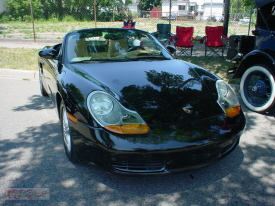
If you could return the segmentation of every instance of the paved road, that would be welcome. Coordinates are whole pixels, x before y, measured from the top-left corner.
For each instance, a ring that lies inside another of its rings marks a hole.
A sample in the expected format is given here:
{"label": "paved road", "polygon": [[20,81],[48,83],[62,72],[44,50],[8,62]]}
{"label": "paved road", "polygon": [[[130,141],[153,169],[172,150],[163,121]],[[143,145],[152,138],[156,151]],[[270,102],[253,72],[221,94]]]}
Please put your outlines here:
{"label": "paved road", "polygon": [[[1,98],[0,117],[0,205],[30,205],[65,206],[69,205],[118,206],[168,206],[201,205],[242,205],[256,206],[263,205],[268,206],[275,205],[275,149],[274,114],[261,115],[244,109],[247,119],[247,127],[242,137],[240,144],[235,151],[220,161],[204,168],[185,173],[164,176],[142,177],[121,176],[107,173],[93,166],[83,165],[74,165],[67,160],[63,151],[60,127],[55,111],[49,99],[41,96],[39,92],[37,77],[34,72],[19,71],[11,74],[7,69],[0,74],[0,92]],[[7,200],[5,191],[9,188],[47,188],[50,194],[49,200]]]}
{"label": "paved road", "polygon": [[27,39],[11,39],[7,38],[3,39],[4,38],[0,39],[0,49],[1,47],[14,48],[29,48],[42,49],[44,46],[49,45],[53,45],[61,42],[63,40],[43,40],[39,39],[34,41],[35,40]]}

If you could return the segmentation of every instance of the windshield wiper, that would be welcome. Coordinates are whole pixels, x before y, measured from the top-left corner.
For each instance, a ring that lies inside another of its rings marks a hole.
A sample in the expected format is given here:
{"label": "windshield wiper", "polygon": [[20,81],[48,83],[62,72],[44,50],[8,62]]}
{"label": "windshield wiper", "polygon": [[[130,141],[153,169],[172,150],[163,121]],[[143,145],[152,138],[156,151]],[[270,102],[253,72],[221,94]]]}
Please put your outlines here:
{"label": "windshield wiper", "polygon": [[90,61],[92,60],[82,60],[78,61],[72,61],[69,63],[73,64],[80,63],[85,63]]}
{"label": "windshield wiper", "polygon": [[142,57],[141,55],[140,57],[132,58],[129,59],[134,61],[145,60],[172,60],[170,58],[164,57],[158,57],[150,56],[152,57],[148,56],[144,56]]}
{"label": "windshield wiper", "polygon": [[116,59],[94,59],[94,58],[83,60],[76,61],[72,61],[71,64],[83,63],[99,61],[102,62],[120,62],[131,61],[148,60],[172,60],[169,58],[163,57],[147,56],[141,56],[139,57],[132,58]]}
{"label": "windshield wiper", "polygon": [[91,59],[76,61],[71,62],[71,64],[81,63],[92,62],[96,61],[107,62],[119,62],[128,61],[128,59],[97,59],[91,58]]}

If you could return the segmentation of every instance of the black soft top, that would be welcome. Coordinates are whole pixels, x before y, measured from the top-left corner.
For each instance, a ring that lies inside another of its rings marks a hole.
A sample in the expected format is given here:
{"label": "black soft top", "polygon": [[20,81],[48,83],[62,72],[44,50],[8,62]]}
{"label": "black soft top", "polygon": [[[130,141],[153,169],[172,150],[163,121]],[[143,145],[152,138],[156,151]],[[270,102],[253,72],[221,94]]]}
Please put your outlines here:
{"label": "black soft top", "polygon": [[254,0],[258,8],[256,28],[270,31],[275,31],[275,23],[274,25],[275,19],[275,0]]}
{"label": "black soft top", "polygon": [[258,8],[260,8],[266,5],[267,4],[272,3],[270,2],[275,2],[274,0],[254,0]]}

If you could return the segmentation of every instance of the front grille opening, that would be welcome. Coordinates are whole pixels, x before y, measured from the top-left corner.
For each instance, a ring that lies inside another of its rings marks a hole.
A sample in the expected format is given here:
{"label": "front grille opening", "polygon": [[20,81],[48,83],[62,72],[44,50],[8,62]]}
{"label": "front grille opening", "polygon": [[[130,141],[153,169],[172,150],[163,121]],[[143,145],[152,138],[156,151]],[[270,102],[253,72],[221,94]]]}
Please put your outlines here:
{"label": "front grille opening", "polygon": [[165,162],[148,162],[144,163],[134,162],[114,162],[112,165],[115,169],[121,171],[125,172],[140,173],[146,173],[159,172],[163,172],[165,169]]}

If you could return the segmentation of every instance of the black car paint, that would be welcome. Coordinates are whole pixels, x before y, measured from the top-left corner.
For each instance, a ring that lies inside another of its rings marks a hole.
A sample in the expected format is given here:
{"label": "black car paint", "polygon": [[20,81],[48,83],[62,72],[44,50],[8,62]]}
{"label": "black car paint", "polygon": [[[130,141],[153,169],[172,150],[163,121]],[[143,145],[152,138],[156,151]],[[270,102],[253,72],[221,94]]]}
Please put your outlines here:
{"label": "black car paint", "polygon": [[259,6],[259,8],[264,6],[265,5],[269,4],[270,3],[275,1],[273,0],[255,0],[255,2],[257,6],[258,8]]}
{"label": "black car paint", "polygon": [[[203,69],[194,65],[177,60],[143,60],[132,62],[102,63],[98,64],[94,62],[75,64],[62,63],[61,55],[48,59],[40,58],[45,81],[44,85],[51,97],[58,111],[61,99],[65,103],[67,110],[78,119],[77,123],[70,121],[73,140],[79,161],[92,162],[110,171],[121,173],[128,173],[122,170],[115,169],[113,165],[119,163],[126,163],[162,162],[166,166],[163,170],[149,173],[159,174],[184,171],[204,166],[211,163],[231,151],[237,145],[245,125],[245,118],[243,113],[233,118],[226,116],[216,102],[217,97],[215,83],[219,78]],[[140,113],[151,129],[150,133],[143,135],[120,135],[109,132],[100,127],[94,120],[87,107],[86,99],[91,92],[97,90],[104,91],[112,95],[120,101],[123,105]],[[183,112],[182,107],[191,103],[194,109],[190,114]],[[185,103],[177,106],[178,102],[161,101],[167,99],[173,100],[175,96],[180,98]],[[154,117],[145,115],[148,110],[155,110]],[[165,118],[169,113],[170,119]],[[111,69],[116,66],[116,70]],[[206,103],[201,106],[201,102]],[[140,93],[142,98],[136,92]]]}
{"label": "black car paint", "polygon": [[[202,145],[200,149],[194,149],[194,157],[200,155],[203,163],[206,158],[214,161],[221,156],[223,148],[218,145],[222,142],[226,146],[238,141],[244,126],[244,116],[242,115],[233,119],[225,117],[221,110],[217,106],[217,116],[213,118],[206,118],[196,123],[197,116],[194,114],[192,115],[184,114],[188,116],[188,122],[163,124],[154,122],[150,125],[151,131],[149,135],[131,136],[127,137],[123,136],[115,135],[102,129],[93,121],[91,116],[88,111],[86,104],[86,96],[93,90],[103,90],[111,92],[121,91],[123,87],[120,80],[108,81],[112,84],[117,84],[117,90],[113,91],[108,88],[105,84],[98,82],[89,75],[79,71],[74,68],[68,69],[63,68],[63,72],[59,75],[63,76],[60,81],[61,85],[55,87],[63,90],[53,92],[54,94],[61,93],[65,96],[64,100],[68,109],[79,120],[78,124],[70,122],[73,129],[74,139],[76,146],[76,150],[79,155],[78,157],[80,161],[91,161],[107,169],[112,171],[111,163],[106,165],[107,160],[124,161],[134,160],[137,154],[141,154],[140,161],[144,158],[148,160],[155,161],[162,155],[165,162],[168,158],[172,148],[177,149],[184,148],[189,161],[185,160],[186,164],[182,165],[182,169],[185,170],[198,167],[190,156],[190,148]],[[217,149],[216,153],[209,152],[209,154],[205,154],[205,148],[209,147],[216,144]],[[176,162],[187,158],[182,156],[174,157],[175,161],[171,163],[171,172]],[[212,75],[205,75],[204,79],[211,81],[217,81]],[[131,156],[127,158],[123,157],[123,150],[127,152],[132,152]],[[236,133],[240,133],[232,140],[231,137],[232,133]],[[214,95],[208,92],[207,96],[212,99]],[[115,153],[110,157],[108,150],[111,150]],[[106,158],[105,164],[101,165],[102,158]],[[210,133],[208,139],[204,139],[206,133]],[[224,135],[218,133],[224,128]],[[88,125],[89,121],[95,123],[94,125]],[[157,156],[154,155],[155,151],[159,152]],[[196,133],[197,137],[190,138]],[[152,140],[149,142],[143,142],[148,139]],[[97,75],[104,75],[104,71]],[[213,135],[213,130],[215,130],[216,135]],[[215,101],[212,101],[213,105],[216,105]],[[188,129],[188,135],[184,134]],[[213,111],[206,108],[206,111]],[[181,141],[189,141],[189,145],[188,143]],[[238,125],[239,121],[243,124]],[[178,60],[169,60],[173,62]],[[78,76],[74,75],[76,71]],[[165,150],[169,148],[169,152]],[[230,141],[227,140],[230,136]],[[149,96],[154,94],[147,94]],[[169,168],[170,162],[167,167]],[[197,68],[198,70],[204,70]]]}
{"label": "black car paint", "polygon": [[[211,115],[223,113],[221,109],[216,103],[216,100],[205,85],[202,82],[196,72],[182,61],[176,60],[165,60],[163,61],[152,61],[144,63],[144,61],[135,62],[115,63],[87,64],[73,65],[75,73],[79,74],[81,78],[85,78],[90,81],[88,84],[92,82],[96,90],[103,90],[115,96],[128,107],[137,111],[145,120],[148,124],[152,123],[152,119],[158,119],[160,123],[164,123],[179,122],[182,117],[186,116],[182,109],[187,104],[192,103],[194,108],[201,108],[198,102],[205,101],[208,109],[198,113],[198,119],[207,118]],[[81,92],[87,88],[85,84],[75,85]],[[90,91],[90,87],[82,99],[86,99],[87,95]],[[78,84],[79,79],[69,84]],[[169,111],[176,112],[172,119],[172,114]],[[150,117],[145,114],[149,113],[154,115]],[[114,66],[117,69],[109,69]],[[172,99],[177,101],[167,101]],[[71,81],[66,79],[66,82]],[[171,117],[168,121],[168,116]]]}
{"label": "black car paint", "polygon": [[244,73],[248,67],[249,68],[252,65],[258,64],[262,62],[263,62],[268,65],[275,65],[275,52],[270,50],[253,50],[243,57],[242,61],[238,64],[238,68],[234,74],[235,75],[231,78],[241,78]]}

